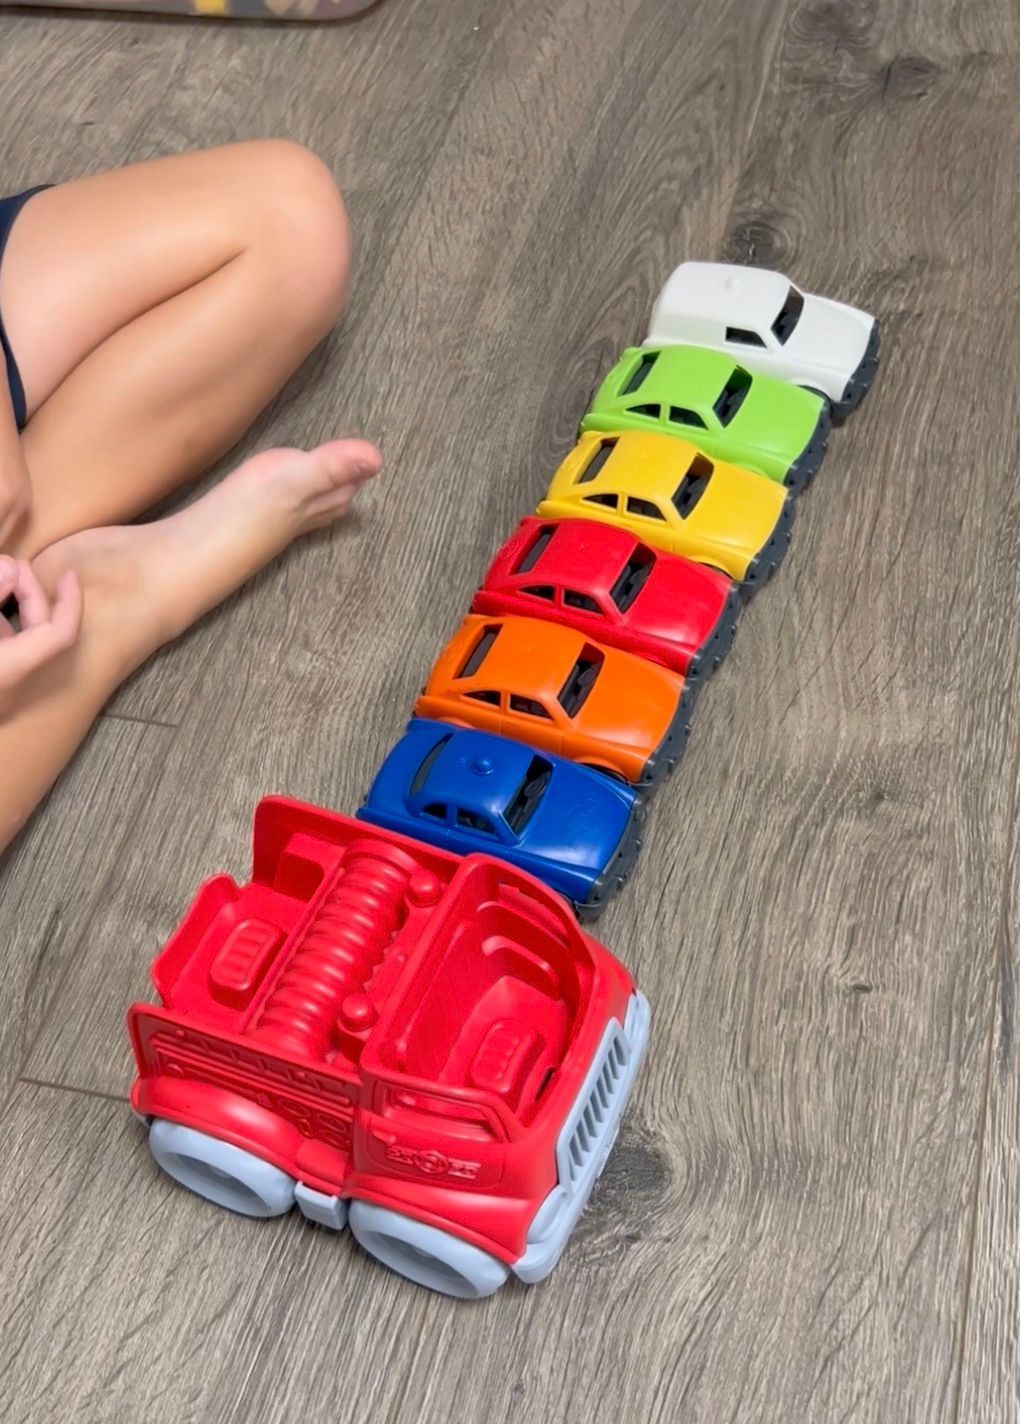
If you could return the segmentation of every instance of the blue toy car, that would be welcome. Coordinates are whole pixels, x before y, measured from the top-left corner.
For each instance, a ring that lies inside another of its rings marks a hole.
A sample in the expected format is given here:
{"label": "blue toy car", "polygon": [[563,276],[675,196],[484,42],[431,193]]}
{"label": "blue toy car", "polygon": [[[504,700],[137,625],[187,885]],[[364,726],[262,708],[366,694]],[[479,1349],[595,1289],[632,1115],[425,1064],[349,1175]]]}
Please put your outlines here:
{"label": "blue toy car", "polygon": [[401,741],[389,752],[357,817],[460,854],[483,852],[501,857],[539,878],[571,902],[580,918],[591,919],[624,884],[637,857],[644,807],[632,787],[553,755],[538,753],[523,743],[426,719],[412,719]]}

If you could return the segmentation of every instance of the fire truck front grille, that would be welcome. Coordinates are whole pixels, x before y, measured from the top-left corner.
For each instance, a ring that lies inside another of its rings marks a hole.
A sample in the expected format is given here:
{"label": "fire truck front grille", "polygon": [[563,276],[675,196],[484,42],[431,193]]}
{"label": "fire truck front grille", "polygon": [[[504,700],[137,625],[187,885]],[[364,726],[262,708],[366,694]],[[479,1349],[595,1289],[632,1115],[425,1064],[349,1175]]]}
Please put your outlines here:
{"label": "fire truck front grille", "polygon": [[607,1041],[602,1050],[602,1061],[586,1099],[578,1105],[578,1114],[574,1128],[568,1139],[566,1157],[569,1173],[569,1186],[573,1187],[581,1180],[590,1162],[599,1152],[608,1133],[613,1131],[618,1114],[613,1111],[617,1098],[627,1087],[627,1069],[632,1051],[621,1028],[617,1027],[616,1031]]}

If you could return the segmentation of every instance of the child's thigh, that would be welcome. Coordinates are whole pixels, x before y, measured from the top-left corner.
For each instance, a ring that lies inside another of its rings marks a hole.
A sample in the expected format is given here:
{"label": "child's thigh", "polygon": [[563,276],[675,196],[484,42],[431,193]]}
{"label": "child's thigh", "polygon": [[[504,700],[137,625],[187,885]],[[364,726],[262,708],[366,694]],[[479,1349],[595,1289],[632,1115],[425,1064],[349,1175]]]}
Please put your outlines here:
{"label": "child's thigh", "polygon": [[30,414],[39,408],[90,352],[141,314],[202,281],[244,251],[267,225],[266,212],[304,186],[323,210],[335,204],[338,227],[343,221],[342,205],[330,175],[314,156],[289,143],[253,142],[170,157],[80,179],[40,192],[25,205],[13,226],[0,269],[0,312],[21,373]]}

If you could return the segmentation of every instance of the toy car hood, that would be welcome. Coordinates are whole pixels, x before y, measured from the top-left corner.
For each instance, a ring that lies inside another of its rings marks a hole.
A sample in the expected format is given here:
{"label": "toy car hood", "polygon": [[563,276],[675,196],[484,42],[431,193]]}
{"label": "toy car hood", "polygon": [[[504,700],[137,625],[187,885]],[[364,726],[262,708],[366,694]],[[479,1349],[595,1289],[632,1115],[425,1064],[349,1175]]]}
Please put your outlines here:
{"label": "toy car hood", "polygon": [[803,311],[792,334],[782,349],[787,358],[800,364],[830,370],[849,379],[864,358],[874,325],[874,318],[855,308],[830,299],[805,294]]}

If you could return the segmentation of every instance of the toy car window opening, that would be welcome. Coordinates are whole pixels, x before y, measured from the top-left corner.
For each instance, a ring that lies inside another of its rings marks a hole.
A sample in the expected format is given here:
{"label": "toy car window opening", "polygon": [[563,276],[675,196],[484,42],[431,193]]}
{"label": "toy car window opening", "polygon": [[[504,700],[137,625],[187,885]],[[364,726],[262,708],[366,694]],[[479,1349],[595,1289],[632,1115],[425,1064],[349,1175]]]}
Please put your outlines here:
{"label": "toy car window opening", "polygon": [[610,591],[610,595],[619,612],[624,613],[630,608],[649,577],[655,562],[655,554],[644,545],[639,545],[629,559]]}
{"label": "toy car window opening", "polygon": [[408,793],[413,796],[421,792],[425,787],[430,771],[452,735],[452,732],[439,738],[426,754],[414,775]]}
{"label": "toy car window opening", "polygon": [[725,336],[727,343],[739,344],[763,348],[767,346],[765,342],[756,332],[746,329],[727,326]]}
{"label": "toy car window opening", "polygon": [[551,780],[552,774],[552,765],[541,757],[535,757],[531,761],[521,785],[515,793],[505,812],[505,820],[514,836],[518,838],[532,818]]}
{"label": "toy car window opening", "polygon": [[456,823],[459,828],[490,835],[495,835],[495,827],[488,818],[468,810],[458,809],[456,813]]}
{"label": "toy car window opening", "polygon": [[551,720],[551,714],[541,702],[521,695],[512,694],[509,699],[509,707],[511,711],[527,715]]}
{"label": "toy car window opening", "polygon": [[704,420],[693,410],[672,405],[669,409],[669,419],[670,423],[678,424],[703,429],[707,428]]}
{"label": "toy car window opening", "polygon": [[732,420],[743,403],[751,386],[751,374],[739,366],[735,366],[713,406],[714,411],[722,426],[727,426]]}
{"label": "toy car window opening", "polygon": [[[384,1100],[386,1117],[412,1121],[416,1118],[441,1119],[447,1131],[454,1131],[458,1135],[483,1141],[502,1140],[505,1136],[491,1115],[472,1105],[432,1095],[395,1088],[388,1088]],[[428,1126],[434,1131],[434,1123]]]}
{"label": "toy car window opening", "polygon": [[568,717],[574,718],[583,706],[596,682],[604,660],[603,653],[590,645],[586,644],[559,694],[559,702]]}
{"label": "toy car window opening", "polygon": [[712,462],[702,455],[696,455],[673,497],[673,504],[681,518],[686,519],[694,509],[708,485],[714,469]]}
{"label": "toy car window opening", "polygon": [[627,512],[647,518],[663,521],[665,516],[655,503],[636,497],[627,497]]}
{"label": "toy car window opening", "polygon": [[444,803],[430,803],[423,808],[422,814],[441,821],[445,821],[447,816],[447,809]]}
{"label": "toy car window opening", "polygon": [[785,344],[795,329],[802,313],[804,305],[803,295],[791,284],[788,290],[786,299],[772,326],[772,331],[780,344]]}
{"label": "toy car window opening", "polygon": [[464,696],[473,700],[498,707],[500,704],[500,695],[498,691],[492,690],[475,690],[464,693]]}
{"label": "toy car window opening", "polygon": [[500,626],[485,626],[476,640],[457,674],[457,678],[467,678],[476,674],[481,667],[484,660],[494,643],[500,631]]}
{"label": "toy car window opening", "polygon": [[526,586],[522,591],[524,594],[551,602],[555,601],[555,591],[553,585],[540,585],[536,586]]}
{"label": "toy car window opening", "polygon": [[595,451],[577,478],[576,483],[581,483],[593,481],[604,467],[614,450],[617,442],[616,436],[600,441]]}
{"label": "toy car window opening", "polygon": [[619,498],[616,494],[603,493],[584,496],[585,502],[591,504],[617,510]]}
{"label": "toy car window opening", "polygon": [[636,366],[630,374],[620,391],[620,396],[632,394],[639,389],[657,362],[660,353],[656,351],[643,353]]}
{"label": "toy car window opening", "polygon": [[657,404],[637,404],[627,407],[627,413],[633,415],[637,415],[651,419],[657,420],[661,418],[661,406]]}
{"label": "toy car window opening", "polygon": [[556,527],[548,525],[539,530],[514,568],[513,573],[517,574],[529,572],[535,567],[554,535]]}
{"label": "toy car window opening", "polygon": [[601,616],[603,611],[597,601],[589,595],[570,589],[564,589],[562,603],[568,607],[574,608]]}

